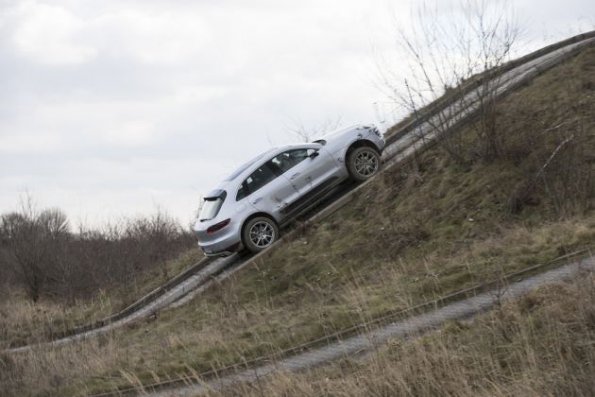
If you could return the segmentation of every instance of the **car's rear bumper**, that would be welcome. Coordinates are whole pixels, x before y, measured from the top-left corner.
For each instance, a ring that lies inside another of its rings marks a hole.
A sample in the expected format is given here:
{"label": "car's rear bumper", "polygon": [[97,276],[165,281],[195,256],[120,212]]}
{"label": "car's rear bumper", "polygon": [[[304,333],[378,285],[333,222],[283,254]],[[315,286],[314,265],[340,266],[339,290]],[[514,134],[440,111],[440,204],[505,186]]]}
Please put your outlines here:
{"label": "car's rear bumper", "polygon": [[237,243],[220,251],[208,251],[204,249],[205,248],[199,246],[205,255],[205,256],[210,257],[224,257],[232,255],[242,250],[243,246],[240,241]]}
{"label": "car's rear bumper", "polygon": [[208,227],[218,223],[221,220],[215,220],[208,222],[202,223],[199,228],[195,228],[199,248],[208,256],[221,256],[230,255],[242,248],[241,239],[241,223],[236,222],[232,219],[229,224],[219,230],[210,233],[207,231]]}
{"label": "car's rear bumper", "polygon": [[203,251],[206,256],[228,256],[232,254],[241,250],[243,246],[240,239],[236,236],[230,236],[224,239],[213,242],[206,243],[198,241],[199,248]]}

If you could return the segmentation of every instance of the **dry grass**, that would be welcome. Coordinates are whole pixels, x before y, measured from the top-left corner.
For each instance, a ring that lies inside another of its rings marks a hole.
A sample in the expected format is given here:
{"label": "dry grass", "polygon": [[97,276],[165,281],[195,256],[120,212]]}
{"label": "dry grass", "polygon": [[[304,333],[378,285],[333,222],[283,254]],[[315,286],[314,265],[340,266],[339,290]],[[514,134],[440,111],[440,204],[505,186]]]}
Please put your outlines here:
{"label": "dry grass", "polygon": [[184,253],[174,260],[169,260],[157,269],[153,269],[139,275],[134,284],[125,287],[116,286],[108,291],[101,290],[91,299],[78,299],[73,302],[68,302],[44,297],[33,303],[22,290],[15,288],[7,288],[1,293],[0,308],[0,349],[11,346],[45,341],[51,336],[106,317],[126,307],[140,297],[161,285],[173,275],[177,274],[201,260],[203,256],[199,250],[193,249]]}
{"label": "dry grass", "polygon": [[303,374],[281,374],[255,384],[239,385],[221,394],[227,396],[393,396],[437,396],[591,396],[595,387],[595,278],[590,276],[572,283],[545,287],[515,302],[507,302],[500,308],[471,322],[451,322],[435,332],[411,341],[396,339],[363,359],[351,358],[323,368],[318,368]]}
{"label": "dry grass", "polygon": [[[524,125],[527,117],[544,120],[552,112],[541,108],[549,105],[547,93],[565,92],[555,104],[566,114],[582,122],[572,124],[566,131],[574,132],[589,145],[594,143],[595,119],[585,111],[595,108],[595,100],[587,83],[595,74],[589,67],[595,58],[595,51],[588,50],[572,61],[553,70],[510,98],[499,108],[502,113],[502,133],[510,134],[507,155],[490,162],[474,158],[472,141],[468,142],[467,164],[451,162],[439,147],[425,153],[414,166],[394,170],[377,179],[349,205],[271,254],[184,307],[161,313],[157,319],[136,324],[99,339],[63,348],[13,358],[0,385],[3,394],[17,394],[13,385],[20,385],[19,395],[31,395],[43,392],[64,395],[76,395],[198,372],[266,354],[278,353],[281,349],[314,339],[396,309],[407,307],[452,291],[592,245],[595,240],[595,214],[592,195],[588,194],[566,207],[557,200],[560,191],[551,186],[564,186],[565,174],[549,174],[564,163],[548,169],[549,190],[542,184],[535,184],[519,210],[511,213],[509,203],[517,188],[535,175],[556,146],[559,139],[537,141],[533,146],[536,156],[518,155],[517,137],[524,128],[529,136],[536,131]],[[578,156],[581,175],[592,171],[593,163],[587,158]],[[437,344],[424,358],[428,360],[450,346]],[[409,393],[430,391],[409,386]],[[375,389],[374,393],[386,396],[388,389]],[[495,384],[478,392],[497,391]]]}
{"label": "dry grass", "polygon": [[[5,354],[0,355],[0,381],[2,385],[1,392],[2,396],[47,395],[61,395],[80,394],[80,390],[76,391],[72,389],[72,378],[83,372],[92,375],[86,380],[91,384],[97,379],[109,378],[113,368],[117,368],[122,353],[111,337],[107,336],[93,339],[83,344],[77,345],[70,345],[47,352],[30,352],[12,356]],[[102,373],[101,378],[94,378],[93,373]],[[118,373],[117,377],[122,377],[125,373]]]}

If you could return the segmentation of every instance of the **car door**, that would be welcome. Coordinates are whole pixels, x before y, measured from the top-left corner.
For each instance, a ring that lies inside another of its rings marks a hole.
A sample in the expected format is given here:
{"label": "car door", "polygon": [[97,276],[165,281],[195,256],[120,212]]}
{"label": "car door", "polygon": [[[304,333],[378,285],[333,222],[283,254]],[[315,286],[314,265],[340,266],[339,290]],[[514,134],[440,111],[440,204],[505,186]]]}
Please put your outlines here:
{"label": "car door", "polygon": [[279,222],[283,219],[283,210],[288,204],[290,199],[294,197],[296,192],[295,189],[287,179],[282,176],[275,164],[270,160],[264,163],[249,175],[242,183],[237,193],[236,200],[239,201],[246,198],[251,205],[259,211],[267,213],[271,215]]}
{"label": "car door", "polygon": [[328,152],[318,147],[303,148],[299,155],[305,158],[285,174],[293,186],[298,192],[298,196],[303,196],[308,194],[320,187],[333,180],[338,168],[338,164]]}
{"label": "car door", "polygon": [[291,183],[295,190],[295,195],[289,198],[289,205],[292,206],[305,196],[334,179],[338,169],[338,164],[327,151],[321,150],[321,145],[309,144],[302,147],[288,150],[280,154],[272,159],[273,164],[278,167],[283,176]]}

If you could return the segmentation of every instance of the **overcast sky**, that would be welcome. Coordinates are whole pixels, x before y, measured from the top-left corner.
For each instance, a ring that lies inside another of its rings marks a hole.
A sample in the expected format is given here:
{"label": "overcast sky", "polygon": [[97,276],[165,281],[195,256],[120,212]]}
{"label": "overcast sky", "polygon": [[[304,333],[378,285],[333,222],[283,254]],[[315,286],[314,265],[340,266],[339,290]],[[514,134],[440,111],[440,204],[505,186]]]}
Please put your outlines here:
{"label": "overcast sky", "polygon": [[[65,210],[73,222],[85,221],[95,225],[122,216],[134,216],[153,212],[159,207],[188,225],[197,206],[200,194],[209,190],[233,168],[262,150],[296,140],[287,130],[299,124],[312,129],[325,124],[387,121],[385,127],[398,116],[376,85],[378,59],[399,59],[391,35],[395,24],[408,25],[411,7],[418,1],[330,0],[281,1],[277,0],[99,0],[0,1],[0,213],[16,209],[21,194],[28,191],[42,207],[56,206]],[[524,29],[518,54],[594,27],[595,4],[592,0],[518,0],[513,2],[517,18]]]}

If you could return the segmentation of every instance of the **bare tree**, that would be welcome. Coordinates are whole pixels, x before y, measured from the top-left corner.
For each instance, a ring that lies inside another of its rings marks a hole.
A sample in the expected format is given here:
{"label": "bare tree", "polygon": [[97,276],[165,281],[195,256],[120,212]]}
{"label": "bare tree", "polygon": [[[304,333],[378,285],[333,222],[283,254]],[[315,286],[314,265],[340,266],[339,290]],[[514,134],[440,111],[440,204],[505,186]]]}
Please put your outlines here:
{"label": "bare tree", "polygon": [[153,216],[146,218],[140,218],[129,222],[124,232],[123,237],[135,242],[134,248],[143,250],[145,255],[136,255],[135,257],[148,259],[135,263],[135,273],[138,273],[147,263],[152,264],[157,264],[160,268],[164,277],[168,277],[167,269],[164,265],[169,256],[169,246],[174,244],[176,240],[183,232],[175,220],[159,209]]}
{"label": "bare tree", "polygon": [[18,274],[26,287],[30,298],[34,301],[38,300],[45,284],[52,276],[52,271],[60,260],[60,242],[68,237],[68,224],[66,216],[59,210],[51,209],[38,212],[31,198],[27,196],[21,203],[21,211],[3,215],[0,219],[0,227],[6,239],[9,254],[11,255]]}
{"label": "bare tree", "polygon": [[[397,28],[397,47],[409,59],[408,70],[409,76],[405,78],[383,65],[379,67],[381,83],[389,97],[408,112],[413,119],[421,119],[437,107],[439,111],[427,120],[432,131],[418,130],[420,140],[430,134],[436,135],[450,155],[457,161],[464,161],[461,136],[446,133],[463,109],[475,106],[480,121],[474,127],[481,146],[479,152],[482,157],[489,160],[500,155],[500,138],[496,132],[495,102],[499,87],[498,68],[508,60],[513,46],[519,34],[510,3],[506,0],[461,0],[457,8],[445,9],[437,2],[427,2],[417,9],[412,18],[413,24],[410,30]],[[448,106],[439,106],[438,98],[445,102],[456,97]]]}

